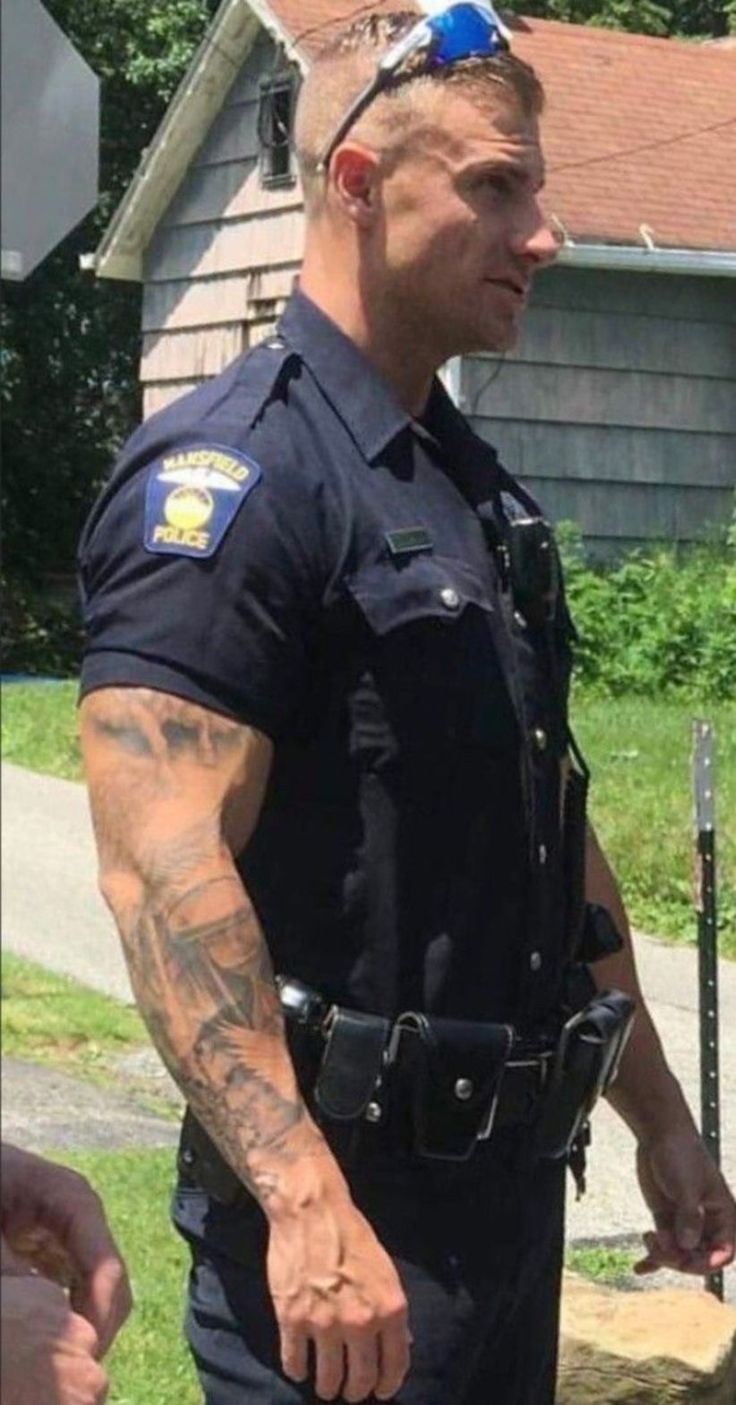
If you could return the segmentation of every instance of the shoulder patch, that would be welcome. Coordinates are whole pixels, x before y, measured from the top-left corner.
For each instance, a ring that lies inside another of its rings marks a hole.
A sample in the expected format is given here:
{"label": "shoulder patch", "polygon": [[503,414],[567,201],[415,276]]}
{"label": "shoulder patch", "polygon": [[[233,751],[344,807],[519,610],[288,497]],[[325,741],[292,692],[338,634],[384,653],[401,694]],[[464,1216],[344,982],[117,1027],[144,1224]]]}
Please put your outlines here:
{"label": "shoulder patch", "polygon": [[197,558],[211,557],[217,550],[243,502],[262,476],[261,466],[242,452],[226,447],[210,444],[194,445],[173,451],[154,462],[149,471],[146,494],[144,547],[152,553],[182,555]]}

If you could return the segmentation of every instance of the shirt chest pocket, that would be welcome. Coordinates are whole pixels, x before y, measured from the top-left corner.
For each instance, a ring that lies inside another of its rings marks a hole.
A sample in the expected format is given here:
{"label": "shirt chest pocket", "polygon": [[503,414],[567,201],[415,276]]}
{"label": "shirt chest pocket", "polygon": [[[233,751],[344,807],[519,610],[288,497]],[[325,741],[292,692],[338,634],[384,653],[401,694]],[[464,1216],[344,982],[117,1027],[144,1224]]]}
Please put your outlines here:
{"label": "shirt chest pocket", "polygon": [[481,577],[465,561],[434,555],[417,555],[398,568],[393,562],[376,562],[359,570],[345,582],[354,610],[357,667],[352,702],[353,732],[358,744],[388,747],[390,754],[451,748],[506,747],[516,733],[514,715],[497,652],[493,617],[498,607]]}

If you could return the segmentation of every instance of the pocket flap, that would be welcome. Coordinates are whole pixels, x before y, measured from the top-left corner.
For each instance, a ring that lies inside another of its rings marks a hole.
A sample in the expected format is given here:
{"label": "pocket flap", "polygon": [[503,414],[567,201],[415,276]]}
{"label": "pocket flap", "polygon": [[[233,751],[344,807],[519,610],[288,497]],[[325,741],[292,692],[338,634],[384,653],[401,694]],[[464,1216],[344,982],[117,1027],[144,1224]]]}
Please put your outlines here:
{"label": "pocket flap", "polygon": [[403,624],[422,618],[433,618],[449,624],[460,617],[470,603],[488,612],[494,608],[486,586],[472,568],[459,559],[435,556],[417,556],[398,569],[392,563],[378,562],[365,566],[345,580],[346,587],[376,634],[383,634]]}

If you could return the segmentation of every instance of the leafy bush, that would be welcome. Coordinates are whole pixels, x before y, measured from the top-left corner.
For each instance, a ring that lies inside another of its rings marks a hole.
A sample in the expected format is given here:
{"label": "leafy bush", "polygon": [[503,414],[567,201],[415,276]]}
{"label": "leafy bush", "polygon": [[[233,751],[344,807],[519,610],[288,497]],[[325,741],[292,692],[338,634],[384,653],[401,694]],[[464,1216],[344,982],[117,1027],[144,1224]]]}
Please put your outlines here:
{"label": "leafy bush", "polygon": [[567,522],[558,534],[564,566],[568,601],[578,634],[575,670],[577,680],[592,691],[611,696],[627,694],[659,696],[683,693],[721,700],[736,699],[736,551],[730,542],[697,546],[681,556],[670,546],[633,553],[611,569],[594,569],[587,561],[577,527]]}
{"label": "leafy bush", "polygon": [[82,631],[78,608],[75,601],[63,602],[15,576],[3,576],[2,581],[3,602],[1,634],[2,644],[2,668],[4,673],[21,673],[37,676],[73,677],[79,672],[82,649]]}

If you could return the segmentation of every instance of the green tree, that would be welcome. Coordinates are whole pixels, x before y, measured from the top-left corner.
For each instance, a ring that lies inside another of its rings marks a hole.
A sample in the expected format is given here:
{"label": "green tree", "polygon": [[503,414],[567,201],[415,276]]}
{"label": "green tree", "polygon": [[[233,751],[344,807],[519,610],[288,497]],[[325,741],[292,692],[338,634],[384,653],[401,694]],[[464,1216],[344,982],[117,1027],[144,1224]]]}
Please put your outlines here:
{"label": "green tree", "polygon": [[736,0],[508,0],[506,8],[525,15],[665,37],[680,36],[702,38],[717,38],[736,32]]}

